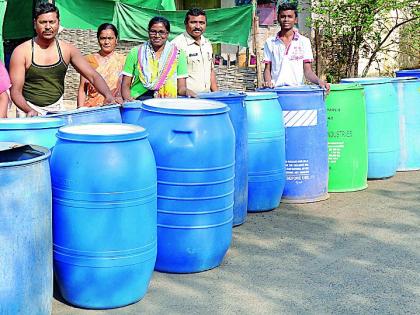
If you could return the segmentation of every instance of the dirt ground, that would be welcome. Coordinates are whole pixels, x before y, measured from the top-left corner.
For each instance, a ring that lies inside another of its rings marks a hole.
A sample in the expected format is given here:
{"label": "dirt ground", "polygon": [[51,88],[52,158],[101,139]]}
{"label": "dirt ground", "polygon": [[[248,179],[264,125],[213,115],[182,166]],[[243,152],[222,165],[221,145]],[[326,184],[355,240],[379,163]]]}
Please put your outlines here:
{"label": "dirt ground", "polygon": [[274,211],[249,215],[245,224],[234,229],[232,244],[221,266],[210,271],[193,274],[178,275],[154,272],[147,295],[138,303],[114,310],[92,311],[74,308],[66,304],[58,297],[53,302],[53,314],[253,314],[420,314],[420,171],[399,173],[389,180],[369,181],[369,188],[359,192],[331,194],[330,200],[311,204],[293,205],[282,204]]}

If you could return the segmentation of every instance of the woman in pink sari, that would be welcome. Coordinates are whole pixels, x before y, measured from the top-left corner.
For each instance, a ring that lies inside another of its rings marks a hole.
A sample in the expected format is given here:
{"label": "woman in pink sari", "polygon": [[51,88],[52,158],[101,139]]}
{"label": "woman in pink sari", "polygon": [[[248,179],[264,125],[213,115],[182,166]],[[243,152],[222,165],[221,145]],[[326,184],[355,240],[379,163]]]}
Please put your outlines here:
{"label": "woman in pink sari", "polygon": [[11,85],[9,76],[5,67],[1,61],[0,62],[0,118],[7,118],[7,112],[9,101],[9,97],[7,91],[10,87]]}
{"label": "woman in pink sari", "polygon": [[[97,53],[87,55],[86,58],[89,63],[103,78],[107,84],[114,96],[120,97],[121,75],[122,70],[125,60],[125,56],[114,51],[117,45],[118,32],[115,26],[109,23],[105,23],[100,25],[97,32],[97,37],[100,49]],[[78,108],[83,106],[87,107],[100,106],[104,103],[104,97],[96,91],[93,85],[88,82],[85,78],[81,76],[77,101]]]}

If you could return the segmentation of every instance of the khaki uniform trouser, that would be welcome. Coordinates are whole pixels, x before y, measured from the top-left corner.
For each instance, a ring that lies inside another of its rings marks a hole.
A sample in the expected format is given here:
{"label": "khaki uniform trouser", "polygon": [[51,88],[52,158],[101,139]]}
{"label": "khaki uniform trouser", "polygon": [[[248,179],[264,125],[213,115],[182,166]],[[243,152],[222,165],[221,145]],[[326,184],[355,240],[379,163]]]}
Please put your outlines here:
{"label": "khaki uniform trouser", "polygon": [[[33,110],[37,111],[39,115],[43,116],[50,112],[57,112],[64,111],[64,108],[63,95],[58,101],[50,105],[41,107],[33,104],[28,101],[27,102],[28,106],[32,108]],[[26,117],[26,113],[21,110],[17,108],[16,116],[19,117]]]}

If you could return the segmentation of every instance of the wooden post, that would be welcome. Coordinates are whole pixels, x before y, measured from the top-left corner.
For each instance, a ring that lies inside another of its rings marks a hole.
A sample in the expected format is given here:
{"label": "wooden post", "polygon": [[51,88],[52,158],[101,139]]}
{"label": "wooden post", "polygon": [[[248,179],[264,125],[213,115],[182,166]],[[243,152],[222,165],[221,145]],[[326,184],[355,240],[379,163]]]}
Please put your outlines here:
{"label": "wooden post", "polygon": [[257,7],[257,0],[253,0],[254,9],[253,16],[253,50],[256,57],[256,62],[257,82],[257,87],[261,87],[263,82],[262,74],[261,69],[261,55],[258,43],[259,18],[256,13]]}

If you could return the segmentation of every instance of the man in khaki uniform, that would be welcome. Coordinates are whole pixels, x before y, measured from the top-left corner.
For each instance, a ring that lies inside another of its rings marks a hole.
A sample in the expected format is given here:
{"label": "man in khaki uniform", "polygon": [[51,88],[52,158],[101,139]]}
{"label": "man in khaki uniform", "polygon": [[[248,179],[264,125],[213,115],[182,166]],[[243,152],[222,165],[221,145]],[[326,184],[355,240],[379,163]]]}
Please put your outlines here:
{"label": "man in khaki uniform", "polygon": [[202,9],[192,8],[186,14],[184,22],[187,31],[179,35],[172,41],[179,49],[184,50],[187,57],[188,69],[187,88],[197,93],[217,91],[218,89],[214,68],[212,56],[213,54],[211,43],[203,35],[206,28],[206,14]]}

